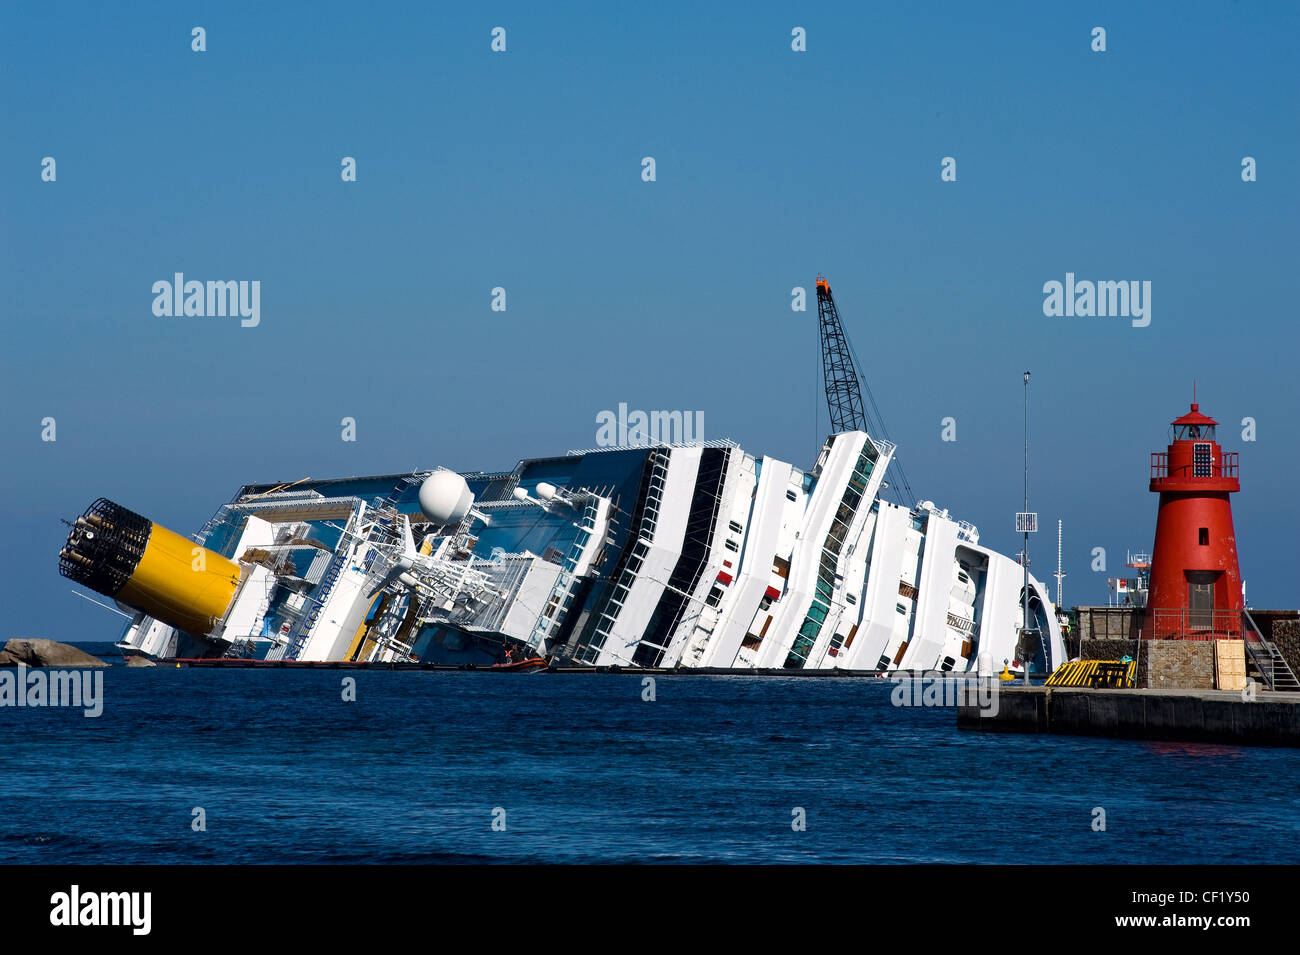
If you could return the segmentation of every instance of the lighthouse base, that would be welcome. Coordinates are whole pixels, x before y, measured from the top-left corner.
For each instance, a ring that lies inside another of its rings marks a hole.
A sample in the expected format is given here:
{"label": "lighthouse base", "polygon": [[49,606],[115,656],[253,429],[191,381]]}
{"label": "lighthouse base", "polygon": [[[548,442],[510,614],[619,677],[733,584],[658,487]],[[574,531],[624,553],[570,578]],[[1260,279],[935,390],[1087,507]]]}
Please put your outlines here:
{"label": "lighthouse base", "polygon": [[1147,659],[1145,669],[1146,681],[1138,685],[1155,689],[1218,689],[1239,690],[1245,687],[1246,671],[1244,642],[1240,640],[1153,640],[1142,642]]}
{"label": "lighthouse base", "polygon": [[[1082,641],[1080,658],[1084,660],[1120,660],[1126,658],[1136,659],[1136,687],[1141,688],[1168,689],[1218,689],[1241,690],[1251,675],[1243,640],[1141,640],[1118,637],[1095,637]],[[1259,682],[1263,678],[1255,671],[1255,679]]]}

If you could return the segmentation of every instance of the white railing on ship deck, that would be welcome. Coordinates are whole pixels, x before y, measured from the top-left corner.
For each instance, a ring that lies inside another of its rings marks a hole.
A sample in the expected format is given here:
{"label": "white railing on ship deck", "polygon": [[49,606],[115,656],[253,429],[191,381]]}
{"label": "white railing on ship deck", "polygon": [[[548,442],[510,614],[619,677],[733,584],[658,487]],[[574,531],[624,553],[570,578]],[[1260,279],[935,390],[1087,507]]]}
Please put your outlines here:
{"label": "white railing on ship deck", "polygon": [[612,446],[587,449],[572,449],[568,451],[568,456],[577,456],[612,451],[643,450],[651,448],[740,448],[738,443],[729,438],[720,438],[699,441],[677,442],[649,442],[644,444]]}

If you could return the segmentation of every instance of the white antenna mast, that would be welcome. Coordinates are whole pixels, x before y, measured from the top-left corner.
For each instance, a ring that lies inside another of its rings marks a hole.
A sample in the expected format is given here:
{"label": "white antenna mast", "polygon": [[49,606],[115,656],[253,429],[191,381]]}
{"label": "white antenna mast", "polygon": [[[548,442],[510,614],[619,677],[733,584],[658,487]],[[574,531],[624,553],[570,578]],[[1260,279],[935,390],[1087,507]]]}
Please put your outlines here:
{"label": "white antenna mast", "polygon": [[1057,570],[1054,575],[1056,579],[1056,605],[1059,610],[1062,599],[1062,580],[1066,575],[1062,570],[1062,521],[1058,518],[1058,565]]}

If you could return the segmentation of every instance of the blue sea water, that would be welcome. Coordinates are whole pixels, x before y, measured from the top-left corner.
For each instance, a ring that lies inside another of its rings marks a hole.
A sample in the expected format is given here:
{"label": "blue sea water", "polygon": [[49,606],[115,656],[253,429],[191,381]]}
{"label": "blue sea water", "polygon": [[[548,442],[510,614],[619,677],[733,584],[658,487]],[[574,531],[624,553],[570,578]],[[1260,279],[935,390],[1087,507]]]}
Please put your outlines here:
{"label": "blue sea water", "polygon": [[[1223,863],[1300,862],[1300,755],[1293,750],[959,732],[952,709],[894,708],[886,680],[659,676],[654,702],[644,702],[642,676],[390,671],[229,670],[113,667],[104,672],[104,713],[95,719],[69,709],[0,708],[0,863],[404,863],[449,862]],[[356,679],[356,702],[342,701],[343,678]],[[207,831],[192,831],[193,808],[205,810]],[[1105,809],[1106,832],[1093,831],[1094,807]],[[806,831],[791,828],[795,806],[806,813]],[[496,809],[504,810],[505,832],[491,827]]]}

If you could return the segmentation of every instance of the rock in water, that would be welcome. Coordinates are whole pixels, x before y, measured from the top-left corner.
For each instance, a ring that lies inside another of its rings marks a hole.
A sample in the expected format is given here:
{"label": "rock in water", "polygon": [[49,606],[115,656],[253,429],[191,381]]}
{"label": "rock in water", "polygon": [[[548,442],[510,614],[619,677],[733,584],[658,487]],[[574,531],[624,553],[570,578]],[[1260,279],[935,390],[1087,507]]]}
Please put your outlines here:
{"label": "rock in water", "polygon": [[16,666],[21,663],[30,666],[71,667],[77,668],[104,667],[110,665],[99,658],[70,645],[47,639],[33,638],[29,639],[10,639],[0,651],[0,666]]}
{"label": "rock in water", "polygon": [[126,666],[131,667],[152,667],[157,666],[157,663],[151,659],[137,654],[133,654],[126,657]]}

